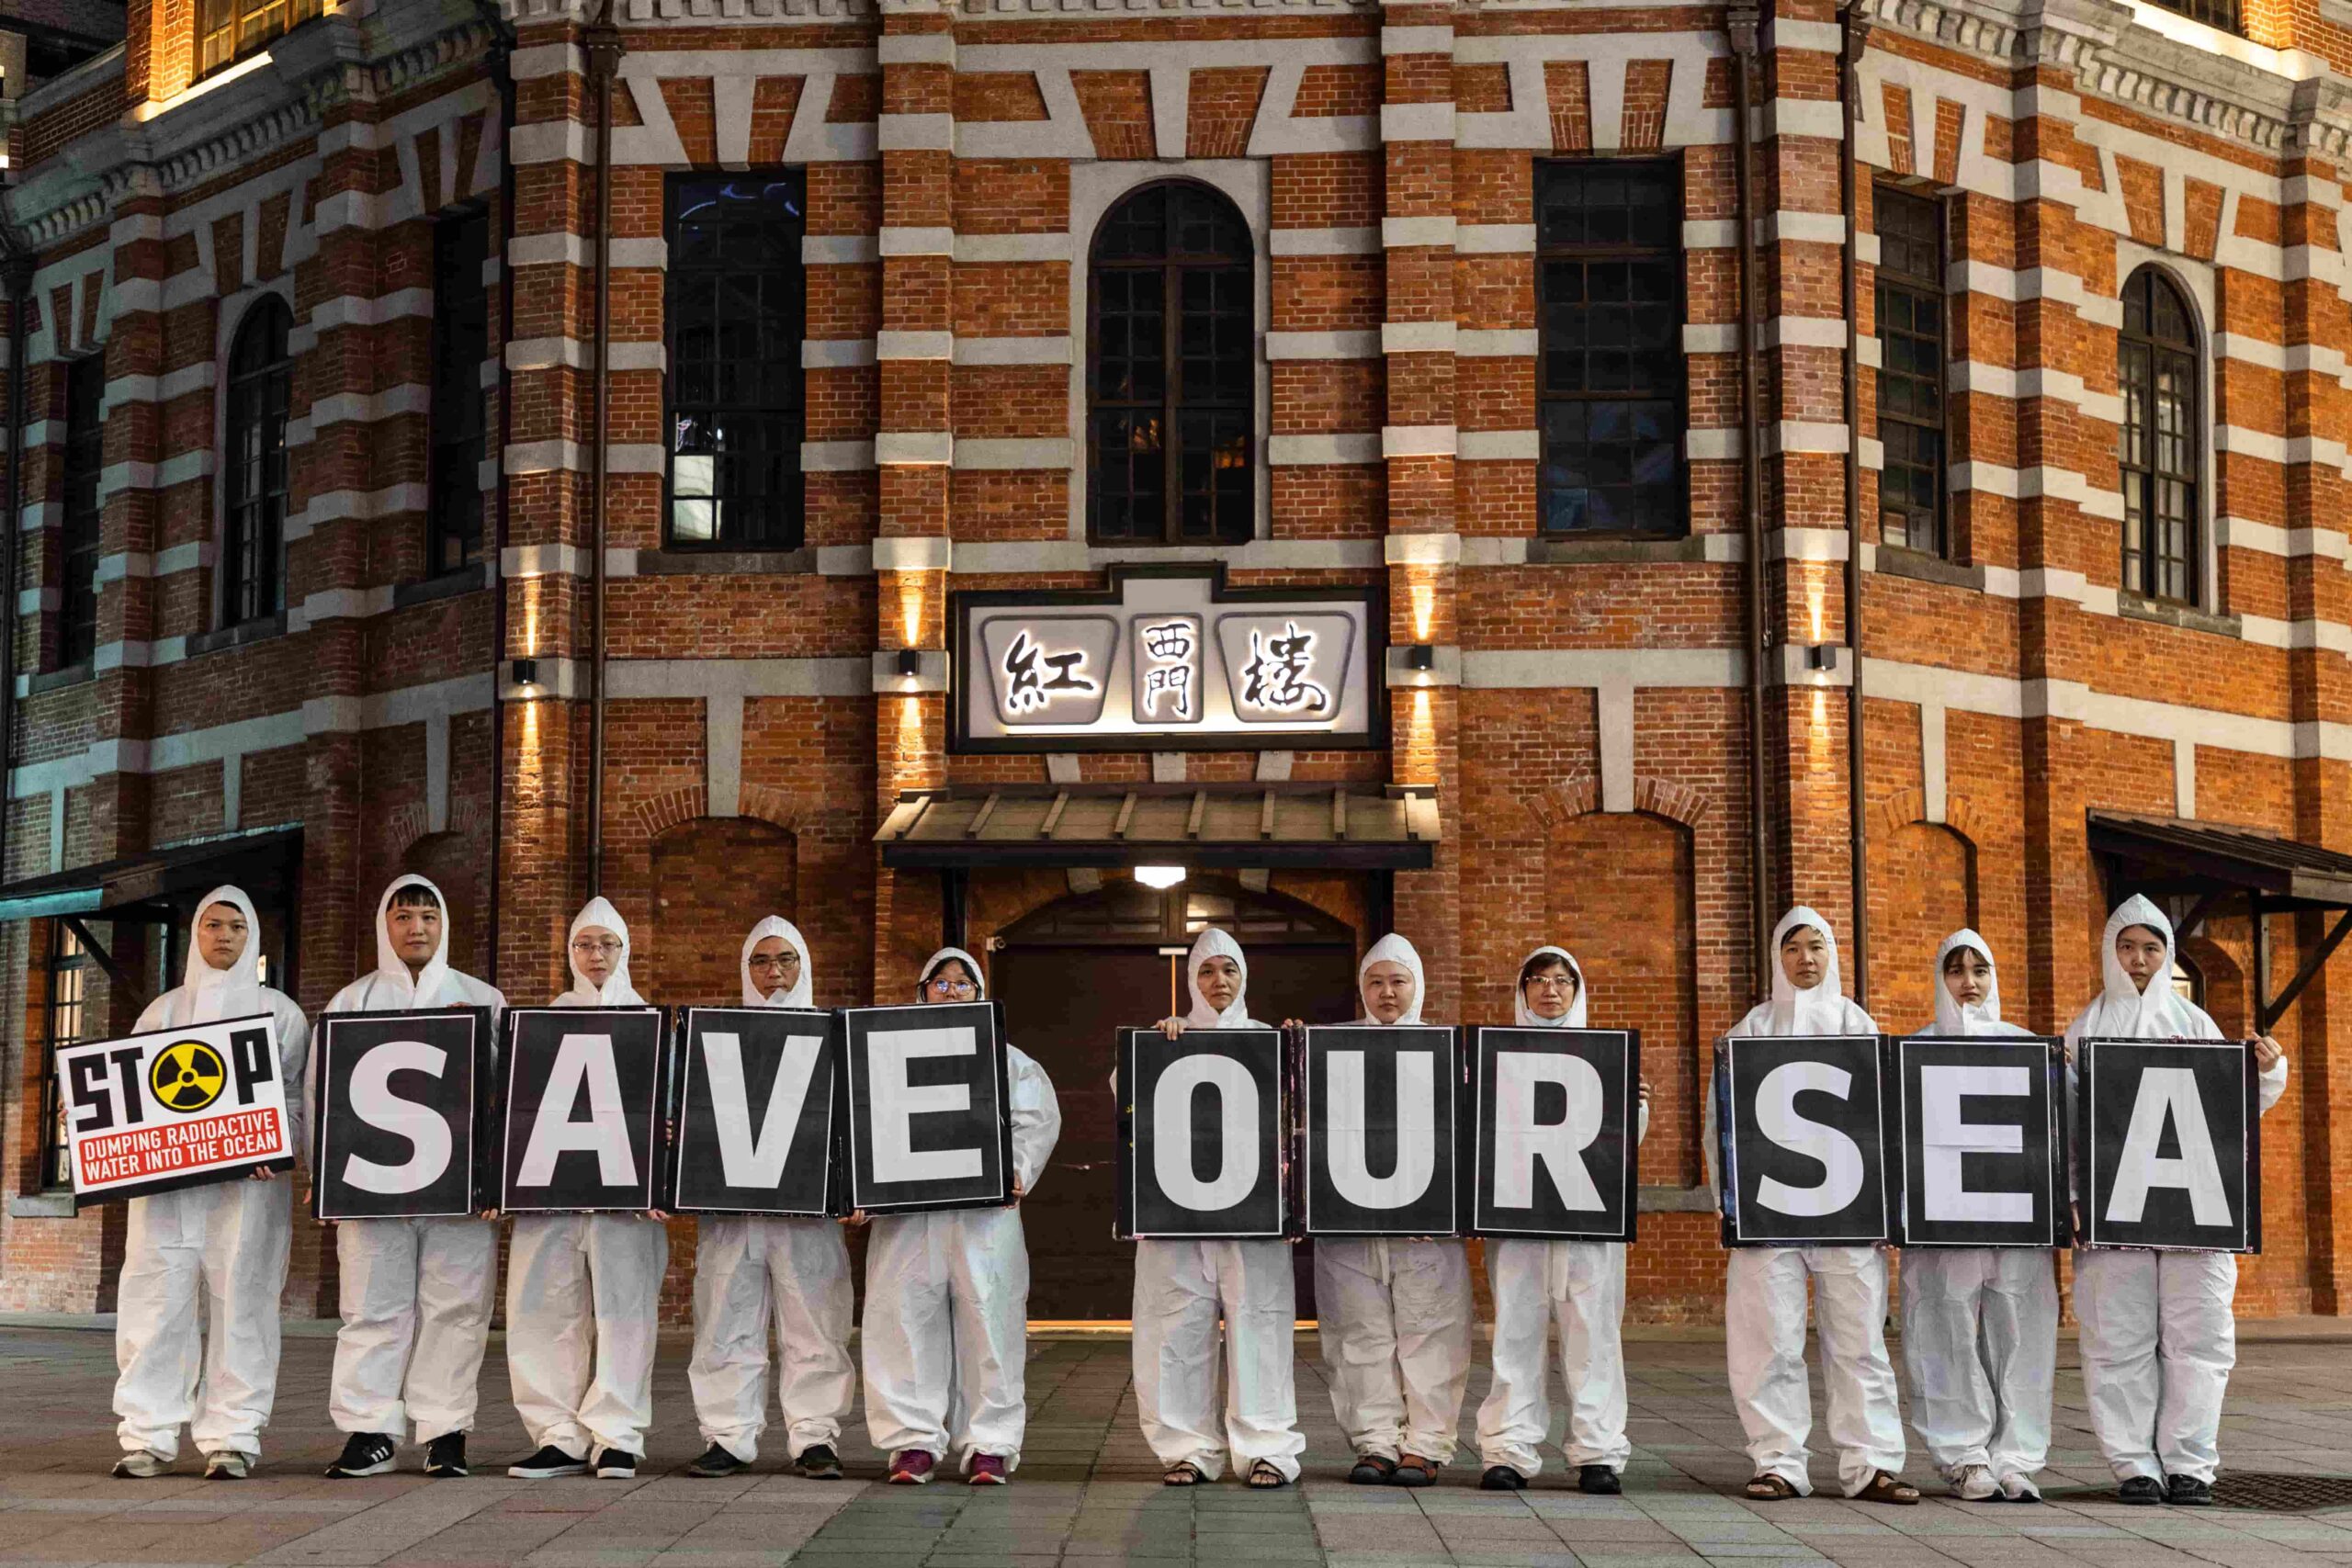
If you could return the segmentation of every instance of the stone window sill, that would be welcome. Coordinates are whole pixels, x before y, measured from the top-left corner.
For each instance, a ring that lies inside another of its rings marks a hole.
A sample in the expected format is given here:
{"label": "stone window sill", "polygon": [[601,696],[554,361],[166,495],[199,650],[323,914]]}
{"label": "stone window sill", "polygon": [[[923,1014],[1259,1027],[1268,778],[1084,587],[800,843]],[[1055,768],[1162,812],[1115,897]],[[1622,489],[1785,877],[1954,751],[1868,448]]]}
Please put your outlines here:
{"label": "stone window sill", "polygon": [[1694,562],[1705,560],[1705,539],[1701,536],[1669,539],[1617,537],[1577,538],[1559,536],[1538,537],[1529,542],[1527,558],[1531,564],[1589,564]]}
{"label": "stone window sill", "polygon": [[27,695],[36,695],[88,682],[93,678],[93,668],[89,660],[81,662],[28,677]]}
{"label": "stone window sill", "polygon": [[2184,604],[2151,599],[2132,592],[2118,591],[2118,612],[2122,617],[2155,623],[2234,639],[2243,640],[2243,622],[2238,616],[2216,615]]}
{"label": "stone window sill", "polygon": [[11,1218],[72,1218],[76,1214],[74,1194],[69,1190],[14,1195],[8,1200],[8,1213]]}
{"label": "stone window sill", "polygon": [[478,560],[455,570],[431,577],[395,585],[392,595],[392,607],[398,609],[477,592],[487,586],[487,572],[483,562]]}
{"label": "stone window sill", "polygon": [[193,658],[216,651],[241,647],[283,634],[287,625],[285,613],[281,613],[207,632],[190,635],[187,640],[187,656]]}
{"label": "stone window sill", "polygon": [[665,549],[639,551],[636,570],[640,575],[809,575],[818,571],[818,552],[813,547],[789,550]]}
{"label": "stone window sill", "polygon": [[1925,552],[1881,544],[1875,551],[1875,570],[1882,574],[1964,588],[1982,593],[1986,586],[1986,572],[1982,565],[1962,565]]}

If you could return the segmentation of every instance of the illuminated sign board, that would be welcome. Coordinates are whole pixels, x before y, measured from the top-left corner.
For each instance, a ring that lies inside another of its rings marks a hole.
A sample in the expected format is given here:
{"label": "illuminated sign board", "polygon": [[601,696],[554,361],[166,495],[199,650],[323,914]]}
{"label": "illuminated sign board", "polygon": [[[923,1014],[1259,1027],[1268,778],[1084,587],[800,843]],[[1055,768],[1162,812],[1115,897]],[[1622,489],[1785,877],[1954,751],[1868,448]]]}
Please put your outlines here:
{"label": "illuminated sign board", "polygon": [[1107,592],[976,592],[955,594],[954,747],[966,752],[1151,749],[1367,748],[1383,744],[1385,608],[1378,589],[1227,590],[1218,568],[1114,566]]}

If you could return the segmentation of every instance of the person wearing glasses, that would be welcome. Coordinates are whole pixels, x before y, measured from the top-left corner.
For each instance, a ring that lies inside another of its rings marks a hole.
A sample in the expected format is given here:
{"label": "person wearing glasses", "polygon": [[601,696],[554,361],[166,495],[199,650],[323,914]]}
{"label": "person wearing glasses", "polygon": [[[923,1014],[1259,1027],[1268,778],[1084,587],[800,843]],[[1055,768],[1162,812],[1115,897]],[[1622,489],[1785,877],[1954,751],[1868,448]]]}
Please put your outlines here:
{"label": "person wearing glasses", "polygon": [[[1008,1044],[1014,1202],[1001,1208],[893,1214],[873,1217],[862,1341],[867,1424],[873,1446],[889,1454],[888,1479],[891,1484],[924,1484],[952,1450],[970,1485],[1002,1485],[1017,1466],[1025,1427],[1026,1314],[1031,1272],[1018,1201],[1035,1186],[1058,1138],[1062,1120],[1052,1083],[1032,1057]],[[968,953],[950,946],[933,955],[922,968],[917,999],[927,1004],[970,1003],[986,996],[979,964]]]}
{"label": "person wearing glasses", "polygon": [[[824,1217],[705,1214],[697,1222],[694,1351],[688,1373],[701,1433],[709,1447],[688,1469],[695,1477],[723,1477],[744,1470],[757,1459],[770,1367],[769,1335],[773,1318],[779,1398],[790,1456],[804,1477],[834,1481],[842,1474],[835,1444],[855,1395],[856,1371],[848,1349],[854,1303],[842,1225]],[[754,925],[743,945],[741,979],[743,1007],[812,1008],[813,979],[805,942],[792,923],[770,915]]]}
{"label": "person wearing glasses", "polygon": [[[588,1473],[609,1479],[634,1478],[651,1416],[651,1382],[660,1292],[668,1258],[668,1232],[659,1213],[596,1213],[517,1215],[514,1222],[508,1270],[507,1344],[513,1397],[536,1451],[509,1467],[509,1476],[535,1480]],[[559,1008],[635,1007],[646,1005],[630,982],[628,929],[616,909],[602,897],[591,899],[571,923],[567,954],[574,984],[549,1005]]]}

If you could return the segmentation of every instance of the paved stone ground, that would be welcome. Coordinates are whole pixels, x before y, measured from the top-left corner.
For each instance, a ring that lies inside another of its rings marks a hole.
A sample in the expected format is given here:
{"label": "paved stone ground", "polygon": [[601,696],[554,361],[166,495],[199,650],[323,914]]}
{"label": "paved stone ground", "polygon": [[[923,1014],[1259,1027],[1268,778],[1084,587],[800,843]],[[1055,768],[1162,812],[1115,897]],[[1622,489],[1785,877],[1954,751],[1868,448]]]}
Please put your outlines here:
{"label": "paved stone ground", "polygon": [[[847,1433],[853,1479],[831,1484],[776,1475],[771,1456],[753,1477],[707,1483],[675,1473],[698,1449],[684,1382],[685,1346],[666,1346],[656,1383],[657,1433],[645,1473],[637,1483],[513,1483],[500,1470],[524,1446],[496,1344],[486,1369],[478,1480],[430,1483],[413,1473],[333,1483],[317,1473],[340,1447],[323,1415],[332,1341],[317,1332],[292,1331],[263,1471],[244,1484],[209,1483],[190,1473],[142,1483],[109,1481],[111,1337],[102,1331],[0,1325],[0,1562],[230,1564],[717,1568],[989,1564],[1311,1564],[1366,1568],[1448,1563],[1520,1568],[1768,1568],[1833,1563],[1844,1568],[2352,1568],[2352,1506],[2317,1513],[2126,1508],[2116,1505],[2088,1436],[2072,1341],[2062,1343],[2057,1439],[2045,1507],[1961,1504],[1936,1496],[1914,1510],[1873,1507],[1829,1498],[1754,1506],[1729,1494],[1747,1472],[1726,1394],[1720,1337],[1701,1331],[1649,1333],[1632,1345],[1634,1458],[1623,1500],[1585,1499],[1554,1469],[1523,1495],[1479,1494],[1466,1456],[1437,1487],[1417,1492],[1348,1487],[1312,1337],[1302,1336],[1299,1388],[1311,1449],[1302,1487],[1257,1495],[1232,1484],[1165,1490],[1137,1433],[1125,1337],[1041,1337],[1033,1343],[1030,1445],[1016,1485],[1001,1490],[883,1487],[859,1424]],[[2226,1489],[2260,1474],[2352,1475],[2352,1340],[2331,1337],[2346,1325],[2305,1325],[2300,1333],[2264,1325],[2245,1344],[2225,1423]],[[1484,1393],[1484,1368],[1473,1377],[1469,1411]]]}

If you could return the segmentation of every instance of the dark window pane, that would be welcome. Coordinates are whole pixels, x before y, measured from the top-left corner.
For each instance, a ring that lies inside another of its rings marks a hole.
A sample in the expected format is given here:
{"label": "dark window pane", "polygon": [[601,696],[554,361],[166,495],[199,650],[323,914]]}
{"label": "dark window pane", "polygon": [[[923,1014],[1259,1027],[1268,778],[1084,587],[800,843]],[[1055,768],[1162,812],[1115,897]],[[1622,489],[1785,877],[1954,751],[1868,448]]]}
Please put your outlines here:
{"label": "dark window pane", "polygon": [[96,644],[98,591],[96,575],[102,531],[99,481],[103,467],[102,409],[106,376],[103,354],[93,354],[71,362],[66,372],[66,436],[63,454],[63,511],[62,531],[61,632],[57,661],[59,668],[79,664],[93,658]]}
{"label": "dark window pane", "polygon": [[806,430],[802,343],[805,333],[805,283],[801,252],[805,216],[802,177],[797,171],[763,173],[672,175],[666,187],[672,246],[665,283],[671,428],[667,542],[673,547],[713,546],[737,549],[795,549],[805,541],[805,506],[799,452]]}
{"label": "dark window pane", "polygon": [[232,346],[227,399],[227,464],[221,571],[223,624],[234,625],[276,615],[283,608],[282,559],[286,494],[285,440],[292,367],[288,347],[291,314],[281,299],[268,295],[251,309]]}
{"label": "dark window pane", "polygon": [[1942,212],[1934,200],[1882,186],[1871,193],[1880,252],[1876,296],[1880,366],[1876,378],[1878,429],[1883,455],[1880,479],[1880,524],[1882,543],[1942,556],[1950,549],[1944,522],[1943,379],[1947,364]]}
{"label": "dark window pane", "polygon": [[1091,265],[1089,502],[1091,537],[1117,542],[1241,542],[1255,532],[1251,443],[1255,390],[1254,270],[1248,228],[1228,200],[1204,186],[1170,183],[1136,190],[1112,210],[1098,231]]}
{"label": "dark window pane", "polygon": [[1683,381],[1679,175],[1666,163],[1577,161],[1539,164],[1536,197],[1538,241],[1539,526],[1545,533],[1676,534],[1687,530],[1681,459]]}
{"label": "dark window pane", "polygon": [[2201,577],[2200,429],[2198,408],[2199,367],[2189,307],[2173,284],[2154,268],[2142,268],[2124,287],[2125,319],[2118,347],[2118,373],[2124,419],[2119,440],[2119,464],[2123,502],[2122,585],[2126,592],[2195,604]]}
{"label": "dark window pane", "polygon": [[483,545],[485,503],[480,473],[487,456],[487,409],[481,375],[490,355],[490,300],[483,275],[491,252],[489,218],[483,210],[444,217],[435,227],[434,361],[432,378],[428,573],[457,570],[480,558]]}

